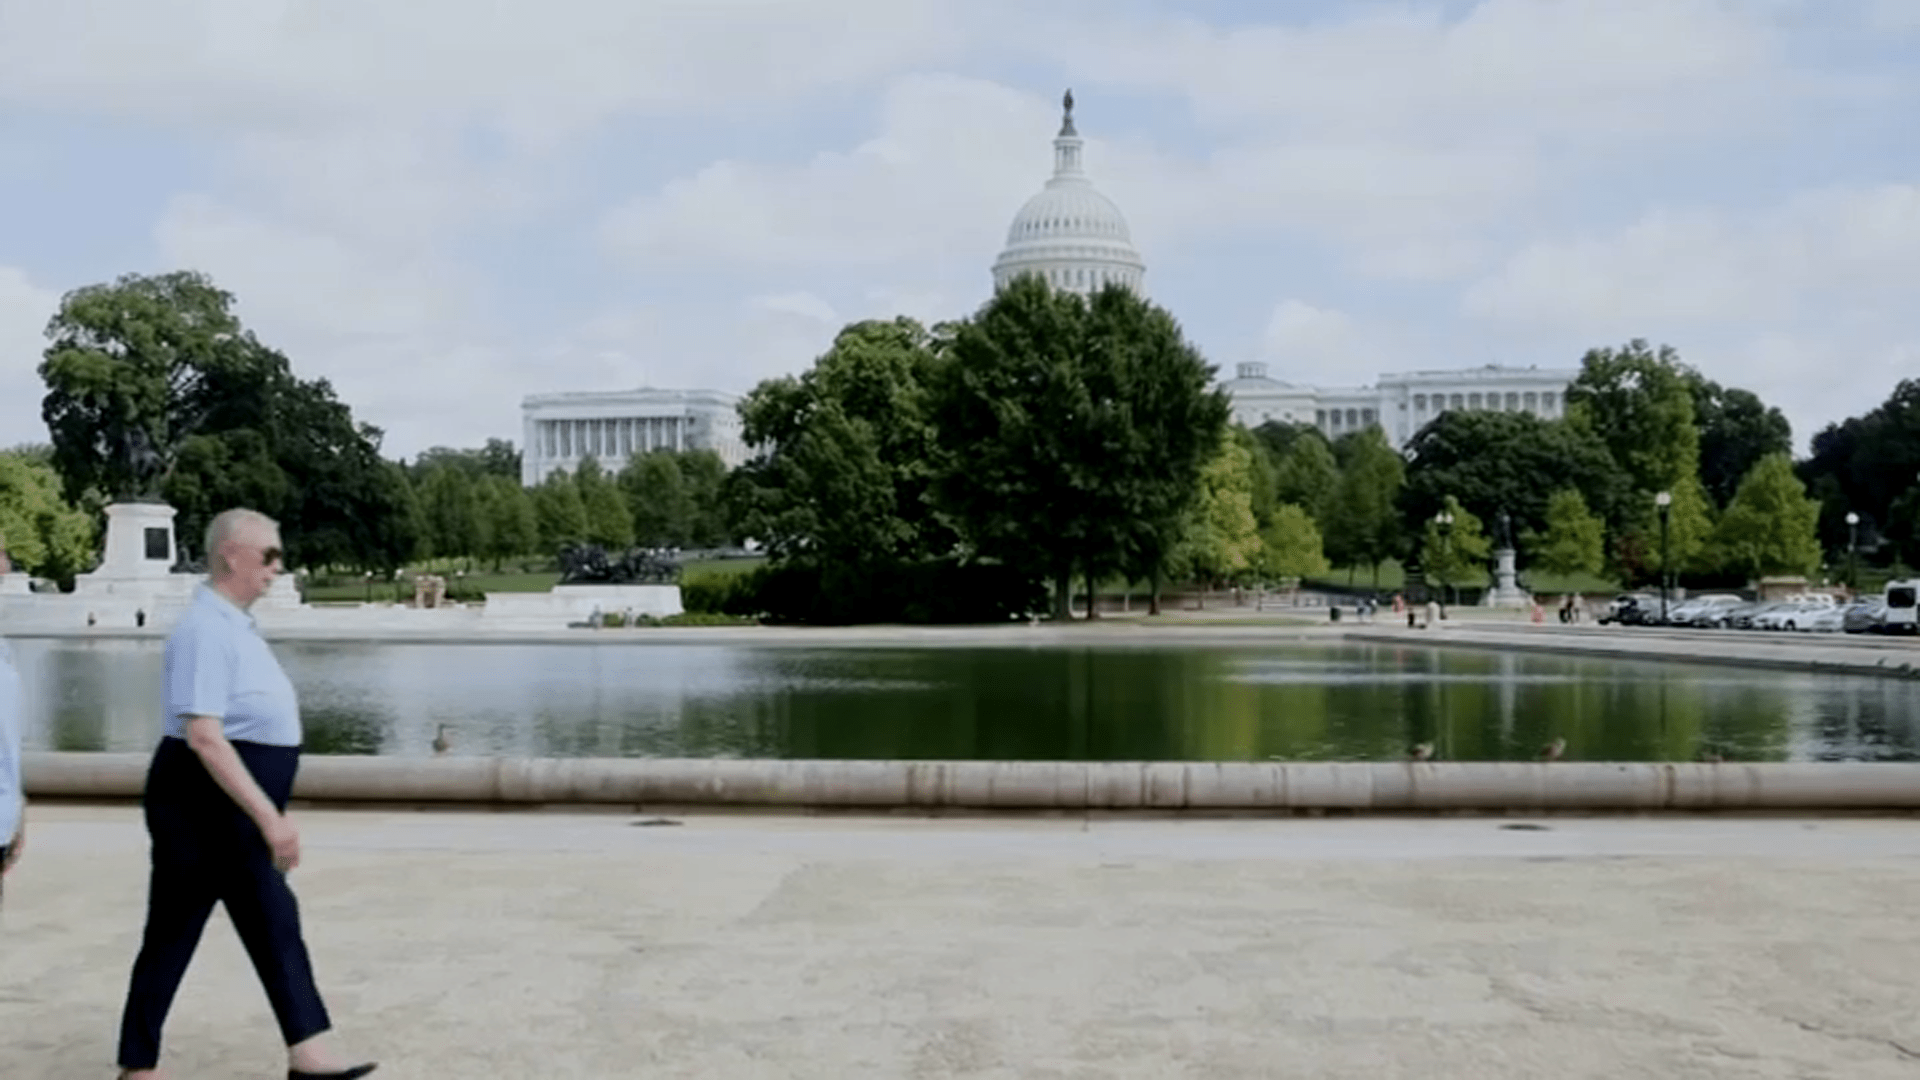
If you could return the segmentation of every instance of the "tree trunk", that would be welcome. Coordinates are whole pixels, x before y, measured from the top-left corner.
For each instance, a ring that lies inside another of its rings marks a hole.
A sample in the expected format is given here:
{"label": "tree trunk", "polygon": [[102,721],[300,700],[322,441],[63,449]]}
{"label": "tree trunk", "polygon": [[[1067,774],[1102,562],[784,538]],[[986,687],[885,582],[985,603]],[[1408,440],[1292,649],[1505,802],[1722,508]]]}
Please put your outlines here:
{"label": "tree trunk", "polygon": [[1087,567],[1083,571],[1086,583],[1087,605],[1087,619],[1092,620],[1098,618],[1097,607],[1097,595],[1096,586],[1091,567]]}
{"label": "tree trunk", "polygon": [[1054,585],[1055,589],[1053,618],[1058,621],[1071,621],[1071,578],[1070,567],[1063,567],[1056,569]]}
{"label": "tree trunk", "polygon": [[1160,602],[1161,572],[1157,564],[1149,573],[1149,616],[1161,615]]}

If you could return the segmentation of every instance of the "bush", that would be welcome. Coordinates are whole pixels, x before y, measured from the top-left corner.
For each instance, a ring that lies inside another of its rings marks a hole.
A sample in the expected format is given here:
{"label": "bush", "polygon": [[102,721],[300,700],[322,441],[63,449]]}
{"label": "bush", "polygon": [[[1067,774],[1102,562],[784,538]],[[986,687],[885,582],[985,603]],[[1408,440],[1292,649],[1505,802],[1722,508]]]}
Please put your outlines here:
{"label": "bush", "polygon": [[729,613],[737,595],[745,591],[747,574],[707,572],[688,575],[681,583],[682,608],[689,613],[714,614]]}

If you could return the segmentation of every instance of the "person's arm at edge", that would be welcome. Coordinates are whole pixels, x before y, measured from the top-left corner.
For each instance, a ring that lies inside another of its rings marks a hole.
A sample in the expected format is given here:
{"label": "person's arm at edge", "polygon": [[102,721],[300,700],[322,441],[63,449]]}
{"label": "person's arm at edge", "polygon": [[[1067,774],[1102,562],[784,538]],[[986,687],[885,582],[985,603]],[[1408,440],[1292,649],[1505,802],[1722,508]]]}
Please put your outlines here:
{"label": "person's arm at edge", "polygon": [[298,865],[299,857],[297,833],[292,824],[266,795],[224,734],[223,722],[218,716],[186,715],[186,741],[221,788],[254,822],[285,870]]}
{"label": "person's arm at edge", "polygon": [[[25,796],[17,713],[18,701],[0,702],[0,708],[9,709],[9,714],[0,725],[0,800],[15,800],[20,814],[11,836],[0,835],[0,847],[8,848],[4,865],[0,865],[0,874],[9,870],[20,860],[25,844],[27,800]],[[6,653],[0,650],[0,664],[8,664]]]}

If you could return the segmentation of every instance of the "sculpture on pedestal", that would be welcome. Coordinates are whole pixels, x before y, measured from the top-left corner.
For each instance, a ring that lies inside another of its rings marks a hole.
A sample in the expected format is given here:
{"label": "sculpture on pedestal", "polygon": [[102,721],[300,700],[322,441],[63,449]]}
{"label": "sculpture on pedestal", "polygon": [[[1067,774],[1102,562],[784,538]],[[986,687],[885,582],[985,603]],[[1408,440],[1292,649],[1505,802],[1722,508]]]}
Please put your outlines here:
{"label": "sculpture on pedestal", "polygon": [[680,575],[680,564],[666,556],[641,548],[632,548],[616,558],[610,558],[604,548],[595,544],[563,546],[558,556],[561,572],[560,584],[665,584],[677,581]]}

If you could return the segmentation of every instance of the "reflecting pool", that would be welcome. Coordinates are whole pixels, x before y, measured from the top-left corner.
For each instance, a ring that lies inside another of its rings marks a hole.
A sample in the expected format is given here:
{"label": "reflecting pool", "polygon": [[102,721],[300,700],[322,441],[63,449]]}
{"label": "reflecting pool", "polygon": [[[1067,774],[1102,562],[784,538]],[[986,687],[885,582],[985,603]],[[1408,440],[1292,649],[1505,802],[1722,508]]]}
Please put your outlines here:
{"label": "reflecting pool", "polygon": [[[828,648],[718,644],[525,645],[280,642],[275,649],[301,694],[310,752],[425,756],[443,724],[454,755],[1091,760],[1382,760],[1402,757],[1413,742],[1433,742],[1439,759],[1524,759],[1557,736],[1567,738],[1569,760],[1693,760],[1706,745],[1739,760],[1920,760],[1920,682],[1732,667],[1353,643],[1241,645]],[[146,751],[158,736],[161,645],[158,641],[14,638],[11,642],[27,689],[27,744],[34,749]]]}

